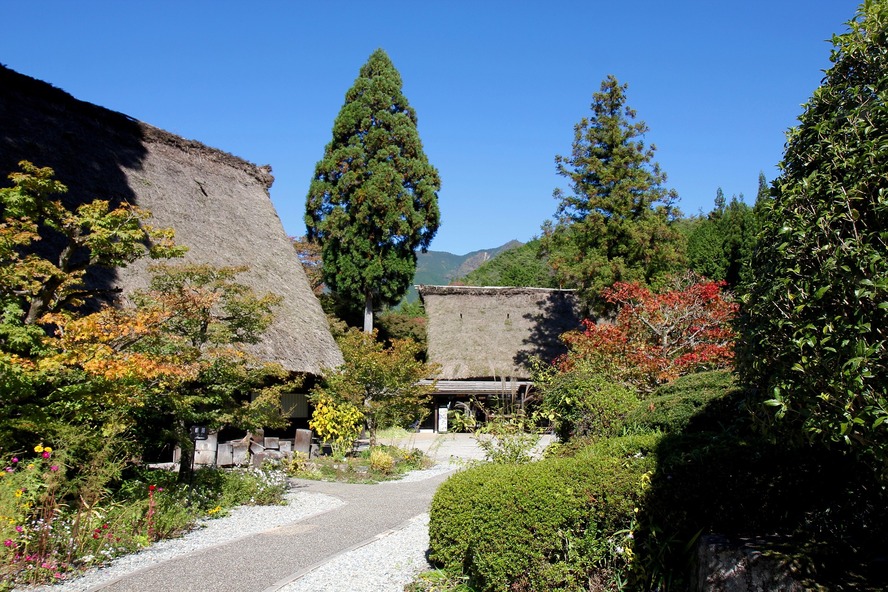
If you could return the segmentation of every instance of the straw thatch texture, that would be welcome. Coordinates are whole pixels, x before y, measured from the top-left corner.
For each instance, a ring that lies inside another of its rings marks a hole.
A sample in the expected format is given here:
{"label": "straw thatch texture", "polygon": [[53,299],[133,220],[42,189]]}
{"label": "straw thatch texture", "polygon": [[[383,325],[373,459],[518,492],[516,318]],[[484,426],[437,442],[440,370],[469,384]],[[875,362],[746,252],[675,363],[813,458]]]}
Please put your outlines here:
{"label": "straw thatch texture", "polygon": [[563,332],[578,328],[580,320],[579,308],[573,291],[535,288],[474,287],[458,286],[417,286],[428,316],[428,360],[441,366],[441,370],[437,378],[444,380],[499,378],[530,378],[529,361],[532,355],[550,361],[566,350],[558,338]]}
{"label": "straw thatch texture", "polygon": [[[18,169],[17,162],[24,159],[56,170],[56,177],[70,188],[66,200],[73,204],[98,198],[129,202],[152,211],[154,226],[175,228],[177,242],[190,248],[185,261],[218,265],[247,265],[251,269],[238,279],[261,293],[272,292],[283,297],[274,323],[253,351],[265,360],[278,362],[291,371],[317,374],[342,362],[341,353],[333,340],[324,315],[269,198],[268,189],[273,181],[269,167],[259,167],[236,157],[177,136],[109,110],[77,100],[59,89],[0,66],[0,175]],[[148,285],[147,260],[112,273],[92,275],[89,281],[103,288],[122,288],[125,292]]]}

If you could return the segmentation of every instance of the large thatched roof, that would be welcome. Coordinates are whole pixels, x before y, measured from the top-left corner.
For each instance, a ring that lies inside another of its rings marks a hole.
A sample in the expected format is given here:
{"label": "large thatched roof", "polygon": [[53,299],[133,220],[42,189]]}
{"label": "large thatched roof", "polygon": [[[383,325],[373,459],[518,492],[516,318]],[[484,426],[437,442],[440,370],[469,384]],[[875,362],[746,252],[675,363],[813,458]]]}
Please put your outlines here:
{"label": "large thatched roof", "polygon": [[[18,169],[17,161],[25,160],[55,169],[56,177],[70,188],[67,199],[75,202],[98,198],[129,202],[152,211],[155,226],[175,228],[177,242],[190,248],[185,261],[218,265],[248,265],[251,269],[239,278],[261,293],[272,292],[283,297],[274,323],[254,352],[264,359],[278,362],[291,371],[315,374],[341,363],[342,356],[331,336],[324,313],[312,291],[267,193],[273,181],[269,167],[259,167],[229,154],[174,135],[123,115],[76,99],[50,85],[0,66],[0,176]],[[92,277],[92,281],[128,291],[148,284],[147,260],[103,277]]]}
{"label": "large thatched roof", "polygon": [[580,319],[576,298],[573,291],[533,288],[445,286],[417,286],[428,316],[428,360],[441,366],[441,371],[437,378],[445,380],[495,378],[510,378],[525,379],[530,377],[528,362],[533,355],[549,361],[566,350],[558,338],[563,332],[578,328]]}

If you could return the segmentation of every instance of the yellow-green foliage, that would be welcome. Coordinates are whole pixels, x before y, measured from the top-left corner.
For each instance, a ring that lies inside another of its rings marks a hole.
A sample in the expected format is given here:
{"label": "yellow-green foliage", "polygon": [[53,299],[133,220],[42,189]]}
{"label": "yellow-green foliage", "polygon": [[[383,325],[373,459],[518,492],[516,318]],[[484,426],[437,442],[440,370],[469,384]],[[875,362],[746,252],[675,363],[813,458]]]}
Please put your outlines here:
{"label": "yellow-green foliage", "polygon": [[377,448],[373,448],[370,453],[369,462],[370,460],[370,468],[375,471],[385,474],[389,474],[394,468],[395,463],[393,457],[383,450]]}
{"label": "yellow-green foliage", "polygon": [[571,458],[555,458],[523,465],[482,465],[457,474],[446,481],[437,492],[431,506],[430,535],[431,558],[449,568],[463,569],[474,589],[488,591],[511,590],[585,590],[591,576],[628,572],[632,558],[630,533],[635,523],[636,510],[655,464],[651,453],[659,436],[649,434],[604,440]]}
{"label": "yellow-green foliage", "polygon": [[436,368],[418,360],[420,345],[410,339],[395,340],[388,347],[376,340],[376,333],[367,334],[357,330],[350,330],[336,339],[345,359],[344,364],[326,376],[324,383],[313,390],[313,402],[327,398],[338,403],[346,403],[359,408],[364,415],[367,429],[370,433],[371,443],[375,443],[377,429],[395,426],[405,427],[421,419],[427,412],[427,403],[434,386],[427,384],[420,384],[420,380],[435,374]]}
{"label": "yellow-green foliage", "polygon": [[359,409],[350,403],[342,402],[336,402],[328,396],[320,395],[314,398],[315,410],[309,426],[318,436],[321,440],[330,444],[335,456],[344,457],[360,434],[364,420],[364,416]]}

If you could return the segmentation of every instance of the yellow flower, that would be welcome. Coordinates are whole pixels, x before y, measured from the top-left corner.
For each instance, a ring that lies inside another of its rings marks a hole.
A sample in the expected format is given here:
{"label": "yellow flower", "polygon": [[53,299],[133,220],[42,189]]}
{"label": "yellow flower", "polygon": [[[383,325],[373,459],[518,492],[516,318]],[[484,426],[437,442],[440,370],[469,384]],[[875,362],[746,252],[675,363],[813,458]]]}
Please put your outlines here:
{"label": "yellow flower", "polygon": [[44,452],[50,453],[54,450],[50,447],[44,447]]}
{"label": "yellow flower", "polygon": [[34,447],[34,452],[37,453],[41,453],[44,451],[44,447],[42,445],[38,445]]}
{"label": "yellow flower", "polygon": [[34,468],[34,464],[28,464],[26,468],[30,470],[33,470]]}
{"label": "yellow flower", "polygon": [[22,492],[21,490],[17,490],[15,493],[15,497],[20,497],[22,496]]}

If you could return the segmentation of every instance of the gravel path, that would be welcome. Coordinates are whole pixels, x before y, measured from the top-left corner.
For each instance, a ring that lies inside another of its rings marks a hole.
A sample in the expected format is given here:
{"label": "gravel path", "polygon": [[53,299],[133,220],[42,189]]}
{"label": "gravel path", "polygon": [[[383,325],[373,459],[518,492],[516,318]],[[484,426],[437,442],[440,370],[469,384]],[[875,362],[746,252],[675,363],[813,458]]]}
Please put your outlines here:
{"label": "gravel path", "polygon": [[290,491],[285,497],[288,505],[278,506],[243,506],[235,508],[225,517],[201,521],[199,528],[180,538],[163,540],[136,553],[116,558],[109,566],[91,569],[76,579],[51,586],[19,587],[14,589],[32,592],[85,592],[98,589],[132,573],[190,553],[246,538],[261,532],[286,525],[342,506],[344,501],[327,494]]}
{"label": "gravel path", "polygon": [[401,480],[370,485],[293,480],[287,506],[243,507],[233,510],[228,516],[203,522],[202,528],[181,538],[161,542],[136,554],[118,558],[108,567],[90,570],[84,576],[50,587],[15,588],[23,592],[189,592],[208,590],[219,592],[304,592],[308,591],[401,592],[414,575],[427,568],[425,554],[428,547],[428,509],[433,493],[448,474],[469,462],[483,458],[483,454],[469,435],[418,435],[396,443],[407,448],[419,447],[440,464],[430,469],[408,473]]}
{"label": "gravel path", "polygon": [[[51,586],[14,588],[23,592],[70,592],[164,590],[188,591],[201,589],[273,592],[341,591],[398,592],[418,573],[429,568],[424,556],[428,546],[428,502],[437,486],[454,468],[448,465],[439,465],[430,469],[408,473],[401,480],[371,485],[360,485],[294,480],[295,488],[286,495],[286,506],[238,507],[222,518],[203,521],[200,528],[180,538],[162,541],[137,553],[117,558],[107,567],[90,570],[78,578]],[[274,546],[293,560],[293,568],[279,567],[277,575],[255,557],[241,564],[224,556],[233,550],[239,557],[258,547],[268,548]],[[395,510],[387,516],[379,510],[396,505],[406,520]],[[368,523],[355,529],[356,516]],[[301,548],[303,557],[289,557]],[[212,574],[220,580],[211,585]],[[216,554],[223,558],[214,563]],[[207,583],[196,588],[197,582]]]}
{"label": "gravel path", "polygon": [[334,557],[291,583],[284,585],[278,592],[402,592],[404,588],[417,574],[430,568],[425,556],[429,541],[428,530],[429,514],[425,513],[412,519],[402,528],[393,532],[384,533],[372,542]]}

